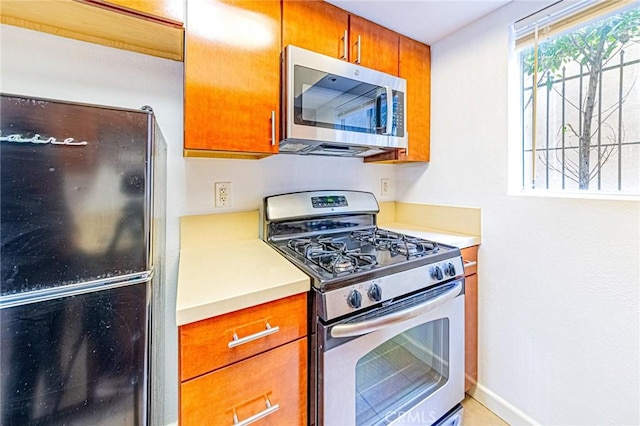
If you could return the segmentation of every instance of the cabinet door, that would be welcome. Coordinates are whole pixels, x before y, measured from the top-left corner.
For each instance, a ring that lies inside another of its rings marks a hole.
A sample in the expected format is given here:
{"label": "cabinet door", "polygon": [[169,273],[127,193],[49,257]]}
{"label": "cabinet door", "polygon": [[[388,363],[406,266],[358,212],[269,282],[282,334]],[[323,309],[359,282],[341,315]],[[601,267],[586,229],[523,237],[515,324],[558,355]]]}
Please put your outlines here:
{"label": "cabinet door", "polygon": [[88,3],[93,3],[115,9],[119,9],[130,12],[145,17],[181,26],[184,21],[184,16],[185,0],[82,0]]}
{"label": "cabinet door", "polygon": [[180,384],[180,424],[184,426],[191,425],[233,425],[235,420],[241,422],[260,413],[267,414],[260,420],[260,425],[307,425],[307,394],[306,389],[307,367],[307,338],[302,338],[259,355],[186,382]]}
{"label": "cabinet door", "polygon": [[[180,352],[180,380],[183,381],[247,358],[306,335],[307,313],[306,294],[300,294],[212,318],[181,326],[179,330]],[[234,335],[247,342],[229,348],[228,344],[234,340]]]}
{"label": "cabinet door", "polygon": [[348,27],[348,13],[326,2],[318,0],[283,0],[283,47],[293,45],[329,56],[346,60],[348,55],[348,46],[345,38]]}
{"label": "cabinet door", "polygon": [[399,35],[392,31],[358,16],[350,15],[349,43],[350,45],[350,62],[355,63],[393,75],[398,75],[398,53]]}
{"label": "cabinet door", "polygon": [[187,13],[185,68],[185,133],[184,138],[185,156],[261,157],[278,152],[279,131],[280,63],[280,3],[275,1],[234,1],[199,0],[188,2]]}
{"label": "cabinet door", "polygon": [[409,139],[407,151],[402,150],[399,161],[429,161],[430,157],[430,89],[431,85],[430,70],[430,47],[401,35],[399,47],[399,76],[406,79],[407,83],[407,127]]}
{"label": "cabinet door", "polygon": [[394,151],[380,154],[365,158],[364,162],[389,162],[393,163],[408,162],[425,162],[430,160],[430,89],[431,85],[430,68],[430,50],[429,46],[403,36],[399,36],[399,76],[407,80],[407,115],[408,149],[398,149]]}

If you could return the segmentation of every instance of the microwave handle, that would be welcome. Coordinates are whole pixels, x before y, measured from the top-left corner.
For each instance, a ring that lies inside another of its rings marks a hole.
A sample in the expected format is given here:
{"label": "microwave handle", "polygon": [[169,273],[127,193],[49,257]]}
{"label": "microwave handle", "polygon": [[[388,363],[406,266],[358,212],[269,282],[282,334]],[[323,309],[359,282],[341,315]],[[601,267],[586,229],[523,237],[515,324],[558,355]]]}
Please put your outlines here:
{"label": "microwave handle", "polygon": [[386,120],[386,124],[385,135],[389,135],[392,133],[393,127],[393,92],[389,86],[385,86],[386,94],[386,100],[387,106],[386,113],[387,115]]}
{"label": "microwave handle", "polygon": [[353,337],[362,335],[403,322],[432,310],[446,302],[458,296],[462,290],[463,286],[463,281],[458,281],[453,287],[446,292],[435,297],[425,302],[409,308],[383,316],[355,323],[340,324],[332,327],[330,333],[332,337],[336,338]]}

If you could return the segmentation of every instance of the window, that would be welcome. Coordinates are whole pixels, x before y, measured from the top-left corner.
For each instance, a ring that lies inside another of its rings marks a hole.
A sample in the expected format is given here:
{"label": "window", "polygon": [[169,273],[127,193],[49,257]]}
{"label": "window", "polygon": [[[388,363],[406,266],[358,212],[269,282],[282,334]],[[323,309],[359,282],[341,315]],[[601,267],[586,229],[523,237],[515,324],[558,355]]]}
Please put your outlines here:
{"label": "window", "polygon": [[522,134],[522,185],[525,190],[569,190],[640,195],[640,5],[625,1],[583,2],[568,7],[561,2],[516,23],[516,47],[520,49]]}

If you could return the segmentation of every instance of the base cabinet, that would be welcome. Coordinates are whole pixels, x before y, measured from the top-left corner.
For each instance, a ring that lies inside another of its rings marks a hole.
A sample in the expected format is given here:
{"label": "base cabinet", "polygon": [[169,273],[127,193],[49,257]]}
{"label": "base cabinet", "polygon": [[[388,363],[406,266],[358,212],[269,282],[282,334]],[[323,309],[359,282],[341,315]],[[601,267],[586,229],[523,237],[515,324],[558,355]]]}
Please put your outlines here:
{"label": "base cabinet", "polygon": [[478,246],[473,246],[462,250],[462,255],[465,266],[465,393],[476,384],[478,376],[478,366],[477,355],[478,325],[477,321],[478,305],[478,298],[477,257]]}
{"label": "base cabinet", "polygon": [[185,325],[179,327],[180,383],[180,425],[231,425],[259,418],[262,425],[307,425],[307,299],[306,294],[299,294]]}

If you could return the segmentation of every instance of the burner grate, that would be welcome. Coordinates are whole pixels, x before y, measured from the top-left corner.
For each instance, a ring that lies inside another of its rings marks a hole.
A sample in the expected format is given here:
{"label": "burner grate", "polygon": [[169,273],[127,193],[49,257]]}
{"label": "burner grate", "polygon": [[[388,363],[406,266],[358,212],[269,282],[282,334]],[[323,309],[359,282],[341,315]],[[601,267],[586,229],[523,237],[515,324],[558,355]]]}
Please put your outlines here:
{"label": "burner grate", "polygon": [[397,254],[405,256],[408,258],[424,256],[430,254],[438,252],[439,248],[436,242],[429,241],[418,238],[408,236],[390,231],[379,229],[371,229],[373,230],[355,231],[351,233],[352,238],[375,245],[376,249],[389,251],[392,254]]}
{"label": "burner grate", "polygon": [[305,238],[289,240],[287,246],[306,259],[328,272],[335,275],[350,272],[357,272],[374,266],[378,263],[375,255],[362,253],[360,248],[348,250],[346,243],[331,237],[318,237],[317,239]]}

